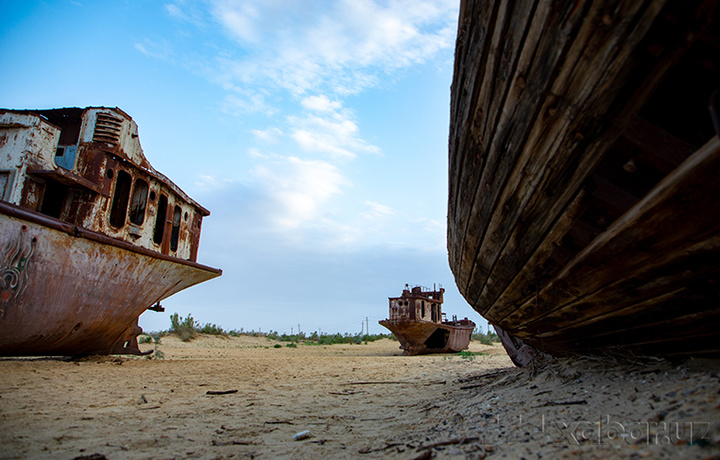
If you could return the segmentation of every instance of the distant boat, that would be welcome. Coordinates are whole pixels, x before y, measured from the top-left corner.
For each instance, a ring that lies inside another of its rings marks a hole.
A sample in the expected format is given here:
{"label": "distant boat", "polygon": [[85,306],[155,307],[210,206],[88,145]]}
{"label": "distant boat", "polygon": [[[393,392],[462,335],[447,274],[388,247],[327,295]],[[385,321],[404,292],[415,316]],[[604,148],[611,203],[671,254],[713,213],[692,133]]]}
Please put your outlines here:
{"label": "distant boat", "polygon": [[715,1],[679,0],[636,2],[601,0],[586,2],[461,1],[451,98],[449,151],[448,245],[450,266],[460,293],[476,311],[499,329],[511,351],[529,347],[554,355],[610,353],[675,356],[720,356],[720,115],[717,93],[720,83],[720,10]]}
{"label": "distant boat", "polygon": [[202,218],[210,213],[189,197],[166,177],[154,170],[145,157],[139,142],[137,124],[118,108],[90,107],[40,110],[0,110],[0,356],[33,355],[140,354],[136,338],[142,331],[137,323],[139,315],[149,308],[161,310],[160,301],[188,287],[221,275],[221,270],[196,263]]}
{"label": "distant boat", "polygon": [[441,310],[443,301],[444,288],[430,290],[417,285],[411,289],[406,285],[400,297],[389,298],[389,318],[378,322],[393,333],[400,343],[405,355],[413,355],[435,353],[447,353],[458,352],[468,348],[472,333],[476,324],[466,318],[458,321],[454,316],[452,321],[443,320],[445,315]]}

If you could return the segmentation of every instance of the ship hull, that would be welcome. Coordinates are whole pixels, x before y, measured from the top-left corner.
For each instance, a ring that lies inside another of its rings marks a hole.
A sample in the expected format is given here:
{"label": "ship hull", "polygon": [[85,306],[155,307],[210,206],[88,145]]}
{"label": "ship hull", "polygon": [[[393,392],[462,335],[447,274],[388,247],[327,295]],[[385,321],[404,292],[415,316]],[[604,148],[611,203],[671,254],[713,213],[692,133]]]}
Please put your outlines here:
{"label": "ship hull", "polygon": [[81,228],[4,202],[0,202],[0,356],[36,355],[75,355],[125,353],[138,353],[136,338],[141,331],[137,324],[138,316],[152,305],[188,287],[219,276],[220,270],[135,247],[129,243]]}
{"label": "ship hull", "polygon": [[622,353],[673,356],[720,356],[720,313],[718,291],[720,280],[720,151],[718,101],[712,99],[718,80],[718,53],[713,44],[718,38],[718,13],[713,2],[686,1],[626,2],[604,0],[592,2],[462,2],[452,91],[449,166],[448,242],[450,266],[460,293],[488,322],[537,349],[555,355]]}
{"label": "ship hull", "polygon": [[429,321],[416,321],[384,320],[378,322],[391,331],[400,343],[405,355],[414,355],[436,353],[453,353],[461,351],[468,347],[475,324],[467,320],[468,324],[456,325],[452,323],[437,323]]}

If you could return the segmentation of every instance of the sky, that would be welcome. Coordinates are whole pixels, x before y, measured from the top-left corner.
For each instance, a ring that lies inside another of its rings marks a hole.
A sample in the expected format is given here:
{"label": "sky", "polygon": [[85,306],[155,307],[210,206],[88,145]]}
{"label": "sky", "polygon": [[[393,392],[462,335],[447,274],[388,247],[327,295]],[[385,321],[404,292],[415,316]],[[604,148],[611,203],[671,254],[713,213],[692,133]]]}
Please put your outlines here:
{"label": "sky", "polygon": [[231,330],[295,332],[358,333],[367,321],[370,333],[388,332],[376,322],[388,316],[388,298],[400,295],[405,284],[446,288],[443,312],[487,324],[460,296],[448,265],[446,238],[449,105],[459,0],[338,0],[334,1],[148,0],[0,0],[0,107],[18,109],[100,106],[119,107],[138,123],[140,141],[151,164],[212,213],[204,219],[198,262],[223,269],[223,276],[191,288],[162,301],[166,313],[145,312],[139,323],[148,332],[169,329],[169,314],[176,313]]}

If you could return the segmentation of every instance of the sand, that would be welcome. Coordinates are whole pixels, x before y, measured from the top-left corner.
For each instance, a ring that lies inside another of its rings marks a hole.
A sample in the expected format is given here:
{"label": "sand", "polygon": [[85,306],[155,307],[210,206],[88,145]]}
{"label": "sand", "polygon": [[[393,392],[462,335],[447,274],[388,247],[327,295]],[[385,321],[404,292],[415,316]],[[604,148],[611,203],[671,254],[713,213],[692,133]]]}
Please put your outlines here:
{"label": "sand", "polygon": [[231,458],[388,458],[720,458],[720,365],[713,361],[668,362],[649,358],[624,361],[580,359],[555,361],[532,369],[515,369],[501,347],[471,343],[472,356],[446,355],[402,356],[396,342],[387,339],[367,344],[318,346],[298,344],[295,349],[262,337],[201,337],[188,343],[165,336],[158,347],[165,358],[129,357],[94,357],[78,360],[47,358],[0,358],[0,458],[106,458],[110,459]]}

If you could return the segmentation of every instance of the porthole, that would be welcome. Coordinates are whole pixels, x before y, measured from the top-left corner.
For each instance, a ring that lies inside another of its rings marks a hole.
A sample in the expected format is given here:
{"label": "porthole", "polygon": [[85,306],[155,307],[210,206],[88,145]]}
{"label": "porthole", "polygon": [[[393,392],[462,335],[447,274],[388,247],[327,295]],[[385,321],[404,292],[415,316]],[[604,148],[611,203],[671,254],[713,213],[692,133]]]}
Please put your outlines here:
{"label": "porthole", "polygon": [[154,191],[150,191],[149,197],[150,201],[154,201],[156,197],[156,195]]}
{"label": "porthole", "polygon": [[106,177],[109,179],[112,179],[114,176],[114,171],[111,169],[107,169],[106,173]]}
{"label": "porthole", "polygon": [[184,214],[184,221],[187,221],[188,219],[188,214],[186,211]]}

